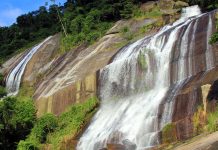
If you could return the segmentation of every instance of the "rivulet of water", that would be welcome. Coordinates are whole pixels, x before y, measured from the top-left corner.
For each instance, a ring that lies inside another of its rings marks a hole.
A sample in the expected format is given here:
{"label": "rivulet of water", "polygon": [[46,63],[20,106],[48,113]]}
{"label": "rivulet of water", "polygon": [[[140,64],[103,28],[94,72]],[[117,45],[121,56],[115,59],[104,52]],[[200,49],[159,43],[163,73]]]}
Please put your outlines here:
{"label": "rivulet of water", "polygon": [[22,76],[24,72],[26,66],[29,61],[32,57],[43,44],[51,38],[52,37],[49,37],[46,39],[41,43],[31,49],[24,57],[11,71],[8,75],[6,81],[6,87],[8,94],[8,96],[15,95],[17,95],[18,94],[21,81]]}

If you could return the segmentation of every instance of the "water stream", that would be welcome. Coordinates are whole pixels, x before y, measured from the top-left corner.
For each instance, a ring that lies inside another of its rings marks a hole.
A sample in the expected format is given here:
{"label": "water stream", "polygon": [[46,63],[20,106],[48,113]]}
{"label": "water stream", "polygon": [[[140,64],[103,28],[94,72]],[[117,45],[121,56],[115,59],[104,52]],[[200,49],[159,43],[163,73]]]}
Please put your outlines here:
{"label": "water stream", "polygon": [[23,74],[26,66],[32,57],[43,44],[51,38],[52,37],[49,37],[42,42],[31,49],[23,58],[11,71],[8,75],[6,79],[6,87],[8,94],[8,96],[16,95],[18,94],[21,81],[22,77]]}
{"label": "water stream", "polygon": [[[98,150],[106,147],[107,143],[124,144],[128,150],[143,150],[154,146],[160,144],[159,137],[160,131],[167,123],[171,122],[173,107],[173,102],[174,96],[181,87],[187,78],[196,73],[193,67],[193,59],[191,58],[195,43],[195,34],[199,24],[199,19],[208,14],[202,14],[198,6],[194,6],[183,9],[182,17],[179,20],[172,24],[164,27],[157,33],[153,36],[141,39],[136,42],[125,47],[118,52],[111,63],[100,71],[100,86],[99,96],[101,100],[101,105],[99,110],[94,117],[90,125],[83,135],[80,139],[76,149],[81,150]],[[208,37],[210,37],[212,33],[211,29],[212,27],[211,17],[209,14],[208,17],[207,34],[207,48],[206,53],[207,69],[211,69],[213,66],[212,51],[208,43]],[[172,76],[171,67],[173,54],[176,50],[180,54],[177,60],[177,70],[173,78]],[[165,102],[162,109],[160,108],[165,99]]]}
{"label": "water stream", "polygon": [[[192,59],[193,51],[195,44],[195,33],[199,26],[199,19],[207,15],[207,34],[207,48],[205,56],[207,70],[213,68],[213,56],[211,48],[208,43],[209,38],[212,33],[212,27],[211,16],[207,14],[202,14],[198,6],[194,6],[183,9],[182,17],[173,24],[165,26],[157,33],[153,36],[149,37],[145,37],[132,44],[129,45],[120,50],[111,63],[100,71],[100,87],[99,96],[101,100],[101,105],[99,110],[94,117],[90,125],[83,135],[80,139],[76,149],[81,150],[98,150],[106,147],[107,143],[112,143],[125,145],[126,149],[133,150],[135,149],[140,150],[148,149],[160,143],[159,138],[160,131],[167,123],[171,122],[174,100],[173,102],[174,96],[181,87],[187,78],[196,73],[197,73],[193,67],[194,60]],[[172,65],[173,53],[179,52],[179,58],[177,59],[176,66],[177,70],[172,78]],[[164,101],[163,109],[160,109]]]}

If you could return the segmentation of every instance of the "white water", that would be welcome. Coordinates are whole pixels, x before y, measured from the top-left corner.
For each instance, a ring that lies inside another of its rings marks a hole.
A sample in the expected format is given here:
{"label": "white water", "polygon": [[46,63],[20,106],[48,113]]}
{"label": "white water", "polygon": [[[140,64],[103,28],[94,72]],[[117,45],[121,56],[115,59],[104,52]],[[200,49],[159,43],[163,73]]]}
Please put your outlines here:
{"label": "white water", "polygon": [[[98,150],[102,148],[105,148],[107,143],[125,144],[124,141],[128,140],[128,143],[133,146],[132,149],[143,150],[159,144],[159,132],[167,123],[171,122],[171,118],[173,109],[173,101],[174,95],[182,85],[183,80],[189,77],[192,73],[192,60],[188,60],[189,69],[188,70],[185,61],[183,57],[188,53],[188,44],[190,39],[188,36],[192,25],[195,34],[196,26],[198,21],[197,18],[201,17],[200,10],[197,6],[193,6],[184,10],[181,18],[173,24],[165,26],[162,30],[152,37],[146,37],[122,49],[115,57],[112,63],[100,71],[100,91],[101,105],[99,110],[94,117],[90,125],[81,138],[77,146],[77,150]],[[170,66],[171,54],[179,37],[178,36],[184,27],[185,31],[181,39],[180,58],[178,64],[178,72],[174,87],[164,107],[163,112],[159,112],[160,105],[163,101],[172,83],[170,83]],[[138,61],[140,55],[142,55],[146,61],[147,69],[140,69],[140,65]],[[206,60],[210,61],[211,54],[208,54]],[[211,21],[209,21],[208,27],[211,28]],[[208,33],[208,37],[211,32],[209,28]],[[191,39],[195,38],[194,34]],[[191,47],[194,44],[190,44]]]}
{"label": "white water", "polygon": [[51,38],[52,37],[49,37],[46,39],[41,43],[31,49],[17,65],[17,66],[14,67],[12,71],[8,74],[6,81],[6,87],[8,94],[8,96],[16,95],[18,94],[21,81],[22,76],[24,72],[26,66],[29,61],[32,57],[43,44]]}

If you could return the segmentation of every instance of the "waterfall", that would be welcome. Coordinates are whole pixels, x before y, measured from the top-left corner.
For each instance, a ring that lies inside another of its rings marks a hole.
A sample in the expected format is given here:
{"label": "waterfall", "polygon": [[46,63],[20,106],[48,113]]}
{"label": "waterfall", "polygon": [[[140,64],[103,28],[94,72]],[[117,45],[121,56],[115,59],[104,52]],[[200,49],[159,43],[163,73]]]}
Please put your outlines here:
{"label": "waterfall", "polygon": [[6,87],[8,94],[8,96],[15,95],[17,95],[18,94],[21,80],[23,74],[26,66],[29,61],[32,57],[43,44],[51,38],[52,37],[49,37],[46,39],[41,43],[31,49],[17,65],[11,70],[6,79]]}
{"label": "waterfall", "polygon": [[90,125],[81,137],[77,146],[77,150],[97,150],[106,148],[107,143],[121,144],[127,147],[131,145],[131,148],[125,148],[132,150],[142,150],[151,148],[156,145],[160,144],[159,136],[161,130],[166,124],[171,122],[174,101],[173,100],[176,94],[188,78],[193,75],[198,73],[197,69],[192,65],[198,62],[192,58],[195,48],[196,33],[201,25],[200,22],[203,18],[208,23],[206,28],[207,36],[202,42],[206,41],[206,54],[204,54],[204,58],[207,63],[205,69],[210,69],[214,66],[212,51],[208,43],[208,38],[212,33],[211,14],[201,14],[198,6],[193,6],[183,9],[182,17],[179,20],[172,24],[164,27],[157,33],[153,36],[149,36],[142,39],[121,49],[114,58],[111,64],[100,70],[99,82],[99,96],[101,100],[101,105],[98,111],[92,120]]}

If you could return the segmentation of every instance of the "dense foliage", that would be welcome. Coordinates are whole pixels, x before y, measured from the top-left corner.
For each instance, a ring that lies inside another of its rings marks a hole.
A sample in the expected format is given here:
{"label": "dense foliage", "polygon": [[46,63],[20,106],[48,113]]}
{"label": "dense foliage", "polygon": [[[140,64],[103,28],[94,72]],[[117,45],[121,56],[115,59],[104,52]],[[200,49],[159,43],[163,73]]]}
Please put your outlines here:
{"label": "dense foliage", "polygon": [[214,9],[218,7],[218,0],[188,0],[188,3],[191,5],[199,5],[200,6],[202,10],[207,11],[205,10],[210,10]]}
{"label": "dense foliage", "polygon": [[58,23],[58,20],[55,7],[58,7],[55,5],[51,5],[48,10],[43,6],[39,8],[39,10],[31,12],[27,14],[22,15],[17,18],[17,23],[12,25],[9,27],[0,27],[0,44],[1,42],[0,49],[0,59],[4,59],[8,57],[19,49],[33,42],[35,43],[35,41],[40,42],[38,41],[50,35],[60,31],[60,27]]}
{"label": "dense foliage", "polygon": [[87,122],[92,116],[95,112],[98,104],[98,100],[96,98],[92,98],[81,104],[76,104],[72,106],[69,110],[61,115],[62,116],[56,117],[51,114],[46,114],[37,120],[30,134],[26,140],[24,141],[25,140],[20,141],[19,145],[18,146],[18,150],[38,149],[40,149],[41,145],[47,143],[51,144],[53,150],[54,149],[58,149],[58,148],[65,137],[70,135],[73,136],[81,130],[82,126],[87,123]]}
{"label": "dense foliage", "polygon": [[27,14],[22,15],[17,18],[17,22],[9,27],[0,27],[0,58],[3,59],[9,57],[19,49],[23,47],[31,46],[37,42],[48,36],[58,32],[62,31],[63,27],[65,28],[68,36],[64,41],[65,43],[69,42],[73,45],[78,44],[82,41],[91,42],[95,40],[103,34],[110,26],[112,22],[122,18],[127,18],[131,17],[133,4],[140,2],[136,0],[68,0],[63,6],[59,6],[54,4],[49,7],[41,6],[37,11],[33,11]]}
{"label": "dense foliage", "polygon": [[[64,52],[79,44],[84,42],[91,43],[103,35],[110,26],[114,22],[120,19],[127,19],[132,17],[134,6],[149,0],[66,0],[66,2],[63,6],[59,6],[54,4],[48,7],[42,6],[36,11],[33,11],[27,14],[22,15],[17,18],[17,22],[9,27],[0,27],[0,58],[1,60],[9,57],[19,49],[25,47],[25,48],[30,47],[38,42],[44,38],[55,33],[65,30],[67,37],[63,38],[62,43],[62,49]],[[197,4],[201,6],[204,10],[209,10],[215,8],[217,5],[218,0],[187,0],[192,5]],[[51,1],[55,2],[55,0],[51,0]]]}
{"label": "dense foliage", "polygon": [[0,149],[5,150],[11,149],[10,150],[16,149],[17,144],[21,139],[25,139],[26,137],[30,132],[31,128],[32,128],[36,118],[35,114],[36,112],[33,102],[30,100],[26,101],[18,100],[15,98],[8,97],[3,99],[0,102]]}
{"label": "dense foliage", "polygon": [[18,149],[23,150],[36,149],[38,148],[37,145],[41,144],[46,142],[46,138],[48,134],[54,131],[58,124],[57,123],[57,118],[52,114],[45,114],[45,115],[38,119],[33,128],[30,135],[26,141],[20,141],[18,148]]}

